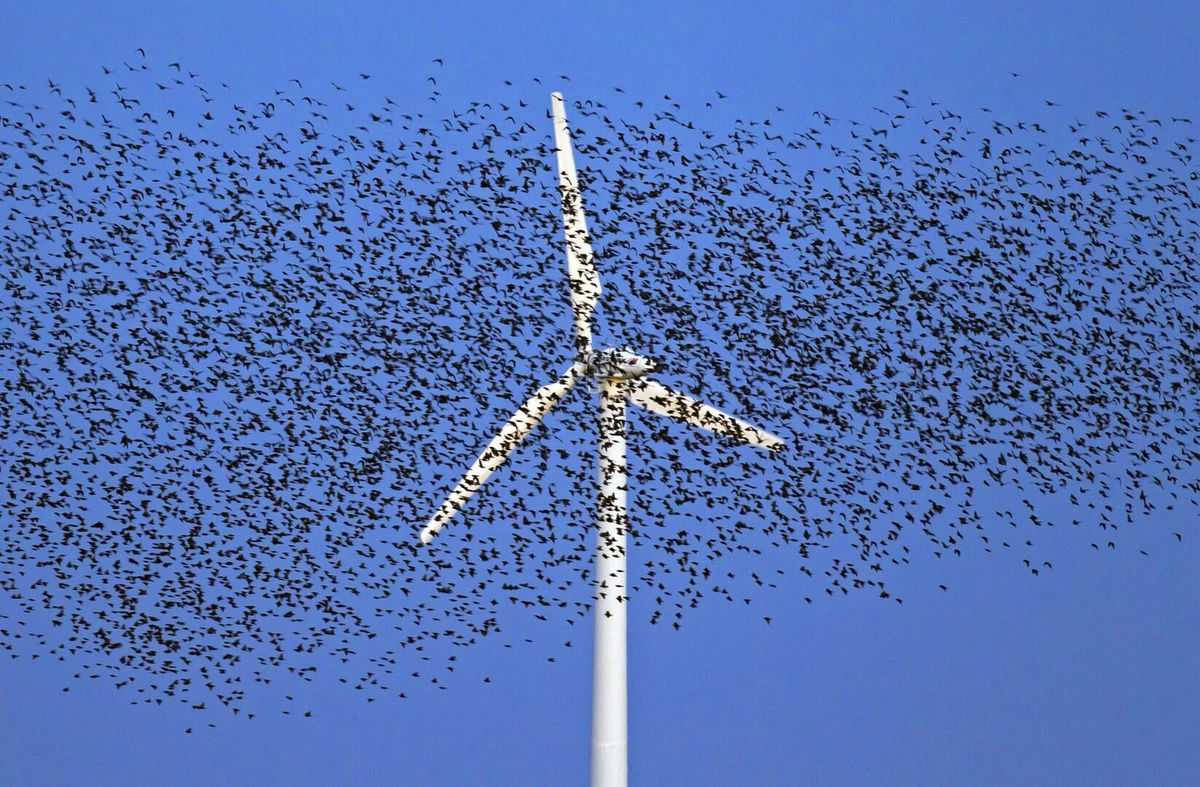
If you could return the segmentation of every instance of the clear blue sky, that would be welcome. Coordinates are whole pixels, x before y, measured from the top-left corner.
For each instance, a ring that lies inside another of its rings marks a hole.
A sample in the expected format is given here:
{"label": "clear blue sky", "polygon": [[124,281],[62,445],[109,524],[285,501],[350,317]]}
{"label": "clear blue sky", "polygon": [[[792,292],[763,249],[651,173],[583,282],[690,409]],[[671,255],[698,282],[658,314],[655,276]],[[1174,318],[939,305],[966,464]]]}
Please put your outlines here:
{"label": "clear blue sky", "polygon": [[[712,604],[692,613],[679,633],[630,618],[631,780],[640,785],[1065,785],[1188,785],[1200,775],[1200,595],[1195,582],[1200,539],[1187,509],[1141,522],[1117,552],[1098,553],[1067,530],[1046,536],[1055,569],[1033,578],[1012,555],[976,553],[954,563],[921,558],[887,578],[903,607],[864,595],[808,606],[800,577],[756,601],[756,610]],[[437,78],[446,103],[462,105],[501,79],[542,78],[548,88],[529,87],[527,102],[543,102],[564,73],[573,98],[605,97],[614,87],[702,102],[723,91],[731,115],[757,115],[777,105],[792,111],[862,117],[901,88],[961,110],[985,106],[1013,117],[1041,118],[1047,98],[1082,117],[1099,108],[1131,107],[1162,115],[1195,116],[1200,83],[1200,9],[1188,2],[965,2],[727,3],[238,3],[17,2],[5,7],[0,82],[94,84],[101,65],[131,60],[138,46],[160,61],[175,61],[254,100],[288,79],[345,81],[364,71],[396,96],[419,95],[433,58],[444,59]],[[134,705],[105,681],[72,681],[69,665],[15,659],[3,664],[0,679],[0,785],[351,785],[579,785],[587,779],[591,659],[586,629],[569,649],[481,647],[465,655],[450,690],[415,692],[407,701],[367,703],[340,684],[300,686],[313,719],[265,712],[252,722],[200,726],[187,707]]]}

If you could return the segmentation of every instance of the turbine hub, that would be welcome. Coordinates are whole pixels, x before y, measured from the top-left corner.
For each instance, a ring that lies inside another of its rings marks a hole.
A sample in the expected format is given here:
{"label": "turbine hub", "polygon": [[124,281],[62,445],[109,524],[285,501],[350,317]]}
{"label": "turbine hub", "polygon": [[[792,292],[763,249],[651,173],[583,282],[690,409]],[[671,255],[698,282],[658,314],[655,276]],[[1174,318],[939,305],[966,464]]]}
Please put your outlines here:
{"label": "turbine hub", "polygon": [[657,364],[645,356],[638,354],[627,348],[620,349],[610,349],[593,352],[586,362],[586,371],[589,375],[604,379],[610,378],[625,379],[643,376],[657,369]]}

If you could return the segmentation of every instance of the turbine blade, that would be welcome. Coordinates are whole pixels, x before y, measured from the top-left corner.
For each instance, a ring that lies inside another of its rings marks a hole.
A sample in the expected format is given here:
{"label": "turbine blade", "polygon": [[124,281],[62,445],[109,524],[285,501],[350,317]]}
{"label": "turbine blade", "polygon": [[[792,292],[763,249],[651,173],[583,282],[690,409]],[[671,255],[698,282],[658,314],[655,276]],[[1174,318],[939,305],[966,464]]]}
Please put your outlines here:
{"label": "turbine blade", "polygon": [[591,332],[592,316],[600,296],[601,287],[587,230],[585,215],[574,162],[572,143],[562,95],[556,92],[552,94],[552,104],[566,243],[569,281],[574,314],[577,351],[585,358],[591,351]]}
{"label": "turbine blade", "polygon": [[488,445],[421,532],[421,542],[427,545],[437,533],[501,465],[553,406],[563,398],[577,382],[583,371],[583,364],[576,363],[557,381],[544,386],[536,391],[502,428],[499,433]]}
{"label": "turbine blade", "polygon": [[635,378],[627,381],[626,386],[627,395],[632,402],[648,410],[682,422],[773,451],[784,447],[783,440],[742,420],[727,414],[646,378]]}

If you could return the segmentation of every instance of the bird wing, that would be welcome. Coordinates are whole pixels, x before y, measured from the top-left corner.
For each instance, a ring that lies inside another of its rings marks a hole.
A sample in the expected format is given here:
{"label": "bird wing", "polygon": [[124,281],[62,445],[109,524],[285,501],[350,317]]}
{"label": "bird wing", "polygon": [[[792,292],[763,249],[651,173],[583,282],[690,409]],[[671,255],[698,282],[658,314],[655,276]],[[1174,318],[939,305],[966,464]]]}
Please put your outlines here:
{"label": "bird wing", "polygon": [[742,420],[693,399],[681,393],[673,391],[654,381],[646,378],[636,378],[626,381],[626,392],[632,402],[652,412],[744,442],[773,451],[784,447],[783,440]]}
{"label": "bird wing", "polygon": [[577,348],[581,355],[591,354],[591,320],[602,289],[594,263],[594,255],[587,232],[585,215],[574,162],[571,138],[562,95],[556,92],[552,96],[556,148],[560,181],[568,264],[569,283],[573,306],[576,332]]}
{"label": "bird wing", "polygon": [[584,367],[577,362],[558,380],[537,390],[524,405],[519,408],[480,455],[421,532],[421,542],[427,545],[439,531],[507,458],[556,403],[568,393],[581,376]]}

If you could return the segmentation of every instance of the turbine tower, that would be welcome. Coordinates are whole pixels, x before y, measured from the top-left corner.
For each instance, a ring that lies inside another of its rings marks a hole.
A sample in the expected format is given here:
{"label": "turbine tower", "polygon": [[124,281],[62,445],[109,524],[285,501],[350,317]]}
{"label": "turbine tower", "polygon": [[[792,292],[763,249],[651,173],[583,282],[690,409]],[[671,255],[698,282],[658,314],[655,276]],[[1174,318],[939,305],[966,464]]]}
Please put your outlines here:
{"label": "turbine tower", "polygon": [[656,364],[628,349],[592,349],[592,317],[601,292],[578,185],[569,128],[561,93],[551,94],[571,297],[574,311],[576,354],[574,362],[559,379],[537,390],[488,445],[421,532],[422,543],[427,544],[509,456],[535,426],[583,377],[595,378],[600,396],[599,439],[599,473],[594,616],[595,624],[591,780],[593,787],[622,787],[627,784],[627,703],[626,638],[627,583],[626,564],[626,400],[650,411],[772,451],[784,447],[780,438],[645,377]]}

